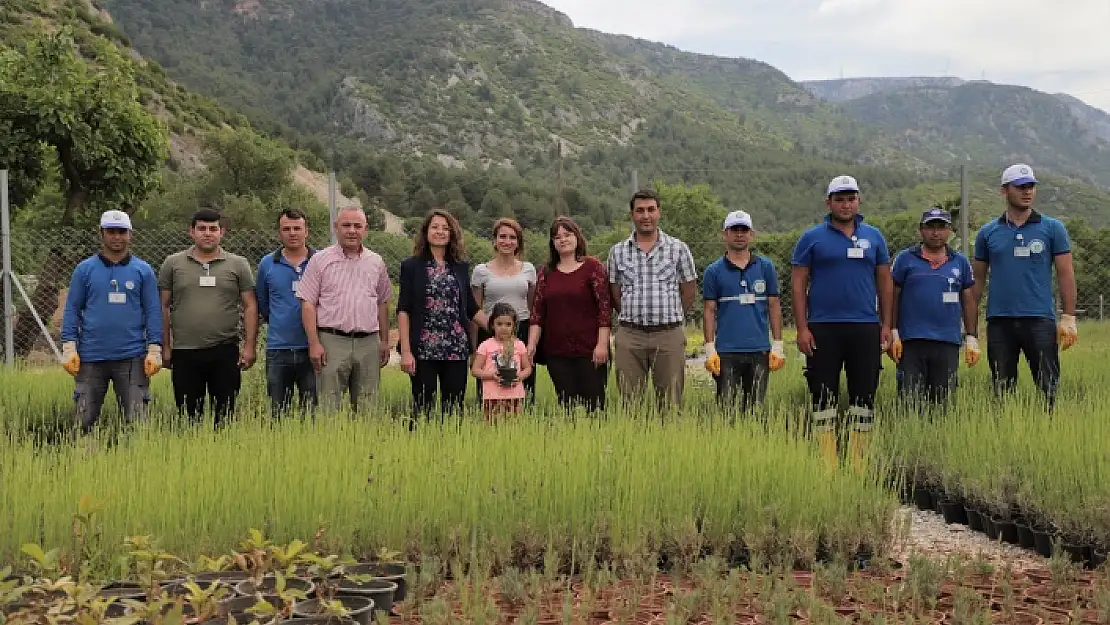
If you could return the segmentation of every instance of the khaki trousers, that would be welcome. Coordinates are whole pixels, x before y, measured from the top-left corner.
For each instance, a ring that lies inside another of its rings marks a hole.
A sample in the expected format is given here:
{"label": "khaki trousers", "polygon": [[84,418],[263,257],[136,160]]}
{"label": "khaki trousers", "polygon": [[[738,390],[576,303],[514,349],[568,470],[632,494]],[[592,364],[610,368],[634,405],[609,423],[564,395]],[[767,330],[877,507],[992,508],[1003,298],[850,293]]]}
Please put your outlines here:
{"label": "khaki trousers", "polygon": [[686,337],[682,325],[671,329],[646,331],[625,326],[619,327],[614,339],[614,361],[619,389],[625,401],[638,401],[644,392],[647,378],[650,372],[658,405],[661,409],[667,400],[681,406],[684,387]]}
{"label": "khaki trousers", "polygon": [[376,333],[368,337],[356,338],[346,337],[320,331],[318,335],[326,353],[325,363],[317,377],[317,388],[321,409],[336,410],[340,408],[343,392],[349,393],[351,409],[358,411],[360,398],[366,398],[364,406],[373,402],[378,394],[380,375],[380,336]]}

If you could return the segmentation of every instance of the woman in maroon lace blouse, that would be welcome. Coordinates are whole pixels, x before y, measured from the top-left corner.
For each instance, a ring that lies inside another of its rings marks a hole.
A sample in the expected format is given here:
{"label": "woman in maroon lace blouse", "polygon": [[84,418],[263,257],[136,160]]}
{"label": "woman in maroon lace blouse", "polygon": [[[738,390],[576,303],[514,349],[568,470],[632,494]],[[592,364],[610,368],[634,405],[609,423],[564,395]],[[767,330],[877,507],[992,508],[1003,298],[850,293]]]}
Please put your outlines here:
{"label": "woman in maroon lace blouse", "polygon": [[540,357],[544,358],[561,406],[565,408],[581,403],[590,412],[604,409],[608,370],[611,321],[611,304],[605,265],[595,258],[587,255],[586,241],[578,225],[568,217],[559,216],[550,227],[549,259],[539,272],[530,318],[528,352],[534,358],[542,335],[543,342]]}

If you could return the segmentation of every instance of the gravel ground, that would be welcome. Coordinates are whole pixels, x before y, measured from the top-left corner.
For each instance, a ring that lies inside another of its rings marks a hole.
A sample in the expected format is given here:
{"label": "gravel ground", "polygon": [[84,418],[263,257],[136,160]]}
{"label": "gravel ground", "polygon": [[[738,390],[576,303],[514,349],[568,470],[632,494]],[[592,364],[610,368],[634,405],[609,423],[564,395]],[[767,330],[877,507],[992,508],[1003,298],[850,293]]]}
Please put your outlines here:
{"label": "gravel ground", "polygon": [[992,541],[983,533],[971,530],[964,525],[946,523],[941,515],[920,510],[915,507],[903,507],[899,510],[897,524],[909,523],[908,532],[896,547],[895,558],[904,562],[912,553],[936,557],[952,553],[962,553],[971,557],[982,555],[995,565],[1008,562],[1015,568],[1044,567],[1047,563],[1046,559],[1031,551],[999,541]]}

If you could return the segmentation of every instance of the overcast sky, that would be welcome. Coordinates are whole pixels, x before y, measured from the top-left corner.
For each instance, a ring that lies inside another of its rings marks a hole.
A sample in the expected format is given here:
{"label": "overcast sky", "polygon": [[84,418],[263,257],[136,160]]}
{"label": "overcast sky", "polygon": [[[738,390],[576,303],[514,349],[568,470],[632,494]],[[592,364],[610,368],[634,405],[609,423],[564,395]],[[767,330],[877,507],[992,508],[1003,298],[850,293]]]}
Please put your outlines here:
{"label": "overcast sky", "polygon": [[1110,0],[542,0],[565,13],[579,26],[664,42],[685,50],[724,56],[752,58],[770,63],[796,80],[868,76],[948,75],[1028,86],[1047,92],[1066,92],[1110,112],[1110,39],[1105,32],[1110,22]]}

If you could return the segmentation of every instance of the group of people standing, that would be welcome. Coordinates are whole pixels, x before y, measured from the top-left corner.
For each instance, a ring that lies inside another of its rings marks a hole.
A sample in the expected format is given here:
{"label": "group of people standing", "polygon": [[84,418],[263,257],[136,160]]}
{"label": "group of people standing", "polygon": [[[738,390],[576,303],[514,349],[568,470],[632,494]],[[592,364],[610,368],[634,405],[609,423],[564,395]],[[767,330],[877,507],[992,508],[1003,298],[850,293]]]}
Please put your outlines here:
{"label": "group of people standing", "polygon": [[[62,326],[63,366],[76,377],[77,420],[86,432],[96,421],[110,382],[128,419],[141,417],[149,400],[148,379],[164,367],[171,368],[176,406],[196,419],[209,396],[218,424],[233,410],[243,370],[254,365],[259,322],[266,323],[266,380],[274,412],[281,415],[296,400],[300,408],[340,408],[345,394],[352,408],[374,399],[393,348],[389,335],[393,289],[383,257],[365,247],[367,219],[361,208],[341,208],[333,223],[337,243],[317,251],[308,246],[309,227],[305,213],[290,207],[278,216],[279,249],[264,257],[253,272],[247,260],[219,246],[225,231],[218,212],[204,208],[191,217],[189,233],[195,245],[166,258],[158,272],[130,253],[131,222],[125,213],[109,210],[101,218],[101,252],[80,263],[71,280]],[[545,365],[561,405],[604,410],[611,363],[623,400],[642,397],[650,379],[658,406],[682,403],[686,373],[686,319],[697,294],[697,273],[689,246],[660,229],[662,208],[658,194],[644,189],[630,199],[631,234],[611,247],[605,262],[588,254],[584,233],[570,216],[556,217],[549,230],[547,261],[538,268],[523,259],[524,235],[514,219],[497,219],[492,228],[494,258],[470,268],[458,220],[445,210],[430,210],[416,235],[412,255],[400,262],[396,312],[400,368],[410,376],[414,422],[434,409],[438,397],[441,413],[462,408],[469,377],[479,380],[478,395],[489,417],[518,411],[535,400],[536,365]],[[979,361],[978,306],[989,271],[987,352],[996,391],[1014,386],[1021,352],[1051,406],[1059,378],[1058,345],[1066,349],[1076,341],[1075,284],[1067,232],[1061,222],[1032,210],[1037,181],[1028,165],[1006,168],[1000,184],[1007,211],[978,231],[973,261],[948,246],[952,216],[941,208],[927,210],[920,219],[921,241],[891,258],[884,235],[860,216],[860,188],[852,176],[838,176],[827,185],[825,221],[803,232],[792,253],[790,285],[797,340],[811,397],[811,424],[825,457],[836,458],[840,372],[846,373],[848,447],[853,458],[861,457],[872,423],[883,352],[898,364],[898,392],[945,403],[956,382],[961,346],[969,367]],[[718,400],[747,409],[764,402],[769,374],[785,366],[780,284],[774,262],[752,251],[756,231],[750,214],[735,210],[721,224],[725,253],[706,268],[702,282],[706,367],[715,380]],[[1057,270],[1063,312],[1057,325],[1052,270]]]}

